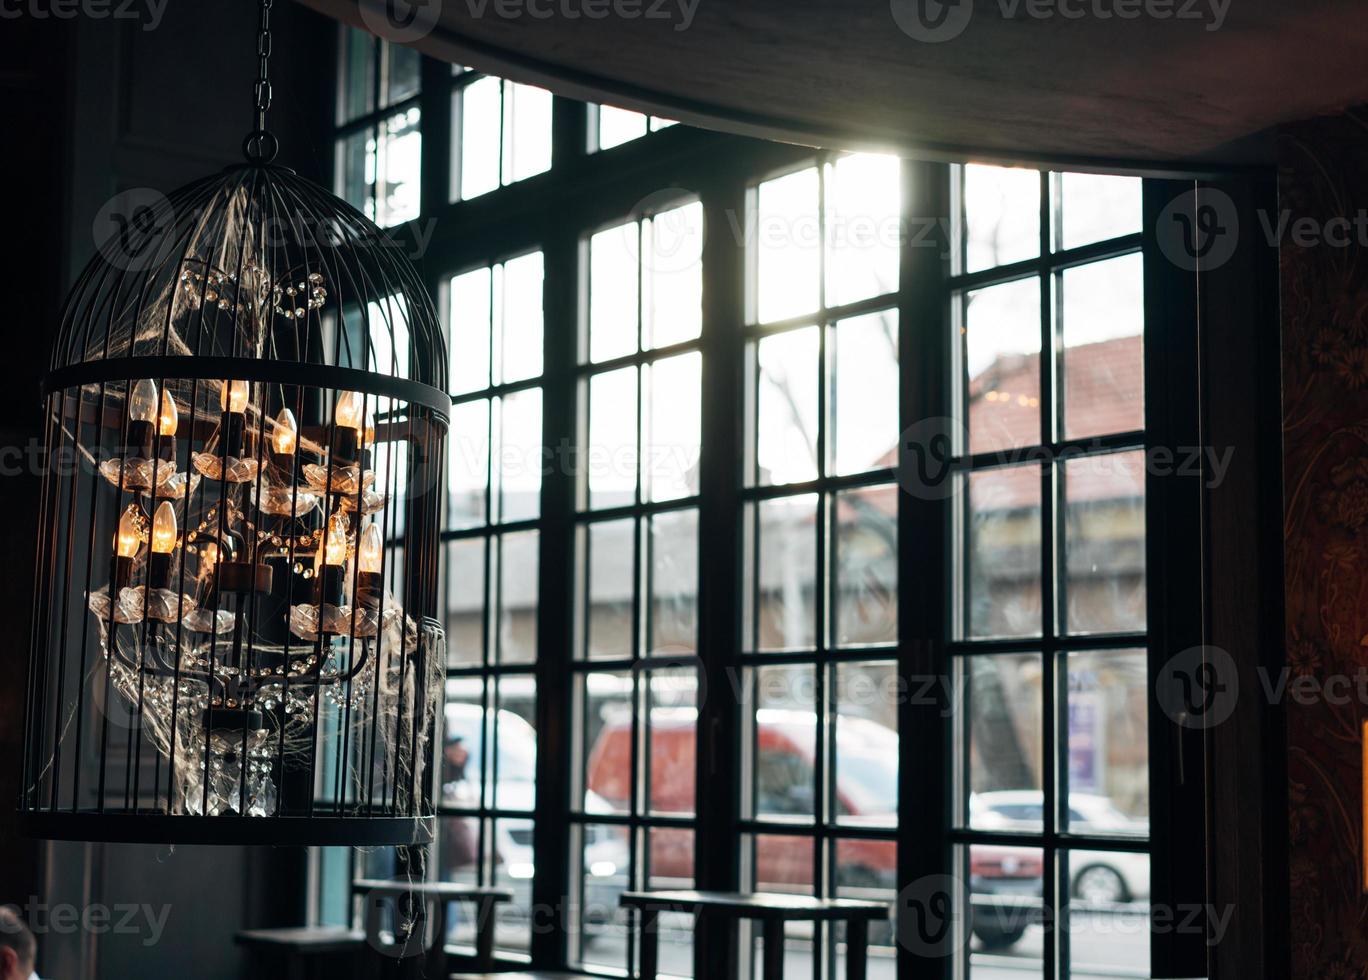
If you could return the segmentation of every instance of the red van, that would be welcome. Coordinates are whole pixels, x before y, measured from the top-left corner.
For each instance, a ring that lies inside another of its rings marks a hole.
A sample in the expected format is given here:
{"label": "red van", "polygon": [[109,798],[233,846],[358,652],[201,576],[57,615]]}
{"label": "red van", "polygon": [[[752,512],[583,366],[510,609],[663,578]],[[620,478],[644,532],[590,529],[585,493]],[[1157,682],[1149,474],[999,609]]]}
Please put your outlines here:
{"label": "red van", "polygon": [[[873,720],[841,716],[837,719],[834,800],[840,821],[850,824],[888,825],[896,821],[898,734]],[[755,814],[760,817],[813,816],[815,718],[813,713],[783,709],[762,709],[756,713]],[[650,808],[655,813],[692,813],[695,809],[695,710],[691,708],[658,708],[651,713]],[[588,787],[616,809],[627,809],[631,788],[631,723],[626,715],[605,721],[592,747],[587,770]],[[848,897],[885,897],[896,888],[896,844],[891,841],[848,839],[839,843],[837,884]],[[1038,852],[1020,848],[974,847],[971,852],[971,890],[975,893],[1039,894],[1043,866]],[[813,851],[782,835],[761,835],[756,842],[756,888],[808,891],[813,883]],[[655,830],[650,833],[650,871],[654,885],[668,886],[668,879],[690,880],[694,869],[692,835],[687,831]],[[985,945],[1002,947],[1014,943],[1025,929],[1002,931],[980,920],[973,929]]]}

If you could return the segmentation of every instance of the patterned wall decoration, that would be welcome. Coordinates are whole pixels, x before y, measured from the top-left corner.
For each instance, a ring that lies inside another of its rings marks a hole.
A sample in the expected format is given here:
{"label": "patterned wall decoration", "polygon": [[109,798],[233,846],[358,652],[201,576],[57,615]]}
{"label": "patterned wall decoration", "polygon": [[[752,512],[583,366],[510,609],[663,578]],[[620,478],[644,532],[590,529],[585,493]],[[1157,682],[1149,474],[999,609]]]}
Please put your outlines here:
{"label": "patterned wall decoration", "polygon": [[[1368,980],[1368,901],[1363,882],[1361,727],[1368,714],[1368,112],[1287,126],[1280,137],[1280,215],[1266,216],[1257,233],[1279,235],[1283,344],[1286,587],[1289,694],[1287,698],[1292,977],[1308,980]],[[1295,696],[1298,683],[1304,692],[1323,691],[1325,696]]]}

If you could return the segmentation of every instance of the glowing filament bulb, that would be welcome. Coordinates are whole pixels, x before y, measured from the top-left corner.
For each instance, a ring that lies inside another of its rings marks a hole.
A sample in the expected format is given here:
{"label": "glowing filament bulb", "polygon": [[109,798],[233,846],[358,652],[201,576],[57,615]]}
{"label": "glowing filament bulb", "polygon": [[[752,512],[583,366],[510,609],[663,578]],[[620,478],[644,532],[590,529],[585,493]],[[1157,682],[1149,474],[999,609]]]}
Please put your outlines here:
{"label": "glowing filament bulb", "polygon": [[200,550],[200,567],[202,573],[208,574],[218,562],[219,554],[218,544],[212,541],[205,544]]}
{"label": "glowing filament bulb", "polygon": [[245,412],[249,397],[250,387],[247,381],[228,381],[223,384],[221,399],[221,406],[225,411],[237,414],[241,414]]}
{"label": "glowing filament bulb", "polygon": [[120,519],[114,541],[115,553],[122,558],[134,558],[140,547],[142,538],[141,524],[145,517],[138,503],[133,503],[126,508]]}
{"label": "glowing filament bulb", "polygon": [[335,514],[329,519],[326,539],[323,549],[323,564],[339,567],[345,563],[347,554],[347,519],[342,514]]}
{"label": "glowing filament bulb", "polygon": [[177,522],[174,509],[169,501],[163,501],[155,511],[151,539],[151,549],[153,553],[162,554],[170,554],[175,547],[178,531]]}
{"label": "glowing filament bulb", "polygon": [[158,420],[160,436],[164,438],[174,437],[178,428],[179,413],[174,400],[168,391],[163,390],[160,405],[160,411]]}
{"label": "glowing filament bulb", "polygon": [[132,421],[153,422],[157,421],[158,395],[156,385],[150,379],[142,379],[134,385],[129,402],[129,416]]}
{"label": "glowing filament bulb", "polygon": [[364,399],[360,392],[350,391],[340,395],[336,403],[335,416],[336,426],[350,428],[362,433],[365,422]]}
{"label": "glowing filament bulb", "polygon": [[366,527],[361,536],[358,551],[358,568],[359,572],[377,574],[381,572],[383,557],[383,538],[379,526],[373,523]]}
{"label": "glowing filament bulb", "polygon": [[282,408],[275,420],[275,428],[272,434],[272,444],[274,452],[279,455],[293,455],[296,450],[298,438],[297,424],[292,412],[287,408]]}

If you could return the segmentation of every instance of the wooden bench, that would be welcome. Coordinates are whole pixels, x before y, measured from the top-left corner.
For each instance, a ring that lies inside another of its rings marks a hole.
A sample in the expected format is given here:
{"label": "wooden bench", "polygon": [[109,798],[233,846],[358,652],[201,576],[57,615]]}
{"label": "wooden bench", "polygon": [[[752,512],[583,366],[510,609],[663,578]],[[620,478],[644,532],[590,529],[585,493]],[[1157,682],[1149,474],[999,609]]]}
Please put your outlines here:
{"label": "wooden bench", "polygon": [[[312,926],[242,930],[235,935],[235,942],[284,967],[282,971],[271,970],[268,975],[278,975],[294,980],[308,980],[312,977],[334,977],[350,975],[356,954],[367,947],[363,931],[342,927]],[[347,967],[345,971],[338,971],[339,966]]]}
{"label": "wooden bench", "polygon": [[514,973],[499,973],[453,974],[448,980],[601,980],[585,974],[559,971],[525,971]]}

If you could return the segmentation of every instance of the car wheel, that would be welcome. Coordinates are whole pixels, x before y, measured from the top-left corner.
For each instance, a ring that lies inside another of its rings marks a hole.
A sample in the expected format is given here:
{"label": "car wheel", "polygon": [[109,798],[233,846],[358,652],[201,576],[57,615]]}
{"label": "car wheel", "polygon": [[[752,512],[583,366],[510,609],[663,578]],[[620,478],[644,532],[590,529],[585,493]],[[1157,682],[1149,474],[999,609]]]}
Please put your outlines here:
{"label": "car wheel", "polygon": [[1091,865],[1081,870],[1074,878],[1073,891],[1074,897],[1084,902],[1092,904],[1116,904],[1128,901],[1130,897],[1125,881],[1116,869],[1105,865]]}
{"label": "car wheel", "polygon": [[1016,944],[1022,937],[1026,930],[1026,924],[1006,927],[975,921],[972,927],[973,934],[977,937],[986,950],[1000,950],[1008,948]]}

